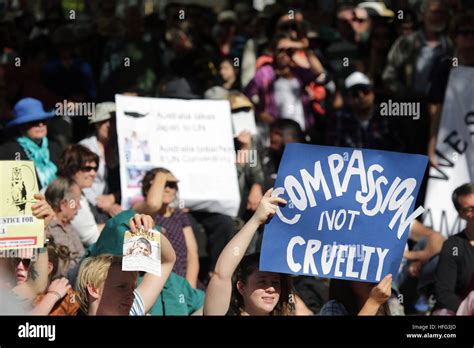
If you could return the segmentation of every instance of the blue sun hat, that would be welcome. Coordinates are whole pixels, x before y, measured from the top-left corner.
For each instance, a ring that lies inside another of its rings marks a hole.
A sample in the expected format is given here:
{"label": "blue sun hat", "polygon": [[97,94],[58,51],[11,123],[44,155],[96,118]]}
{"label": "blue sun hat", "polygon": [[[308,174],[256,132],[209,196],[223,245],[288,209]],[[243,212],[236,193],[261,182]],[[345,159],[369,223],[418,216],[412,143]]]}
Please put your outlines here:
{"label": "blue sun hat", "polygon": [[54,112],[46,112],[43,107],[42,103],[38,100],[33,98],[23,98],[15,104],[13,111],[13,119],[6,124],[8,128],[19,125],[24,124],[35,121],[45,120],[50,118],[54,116]]}

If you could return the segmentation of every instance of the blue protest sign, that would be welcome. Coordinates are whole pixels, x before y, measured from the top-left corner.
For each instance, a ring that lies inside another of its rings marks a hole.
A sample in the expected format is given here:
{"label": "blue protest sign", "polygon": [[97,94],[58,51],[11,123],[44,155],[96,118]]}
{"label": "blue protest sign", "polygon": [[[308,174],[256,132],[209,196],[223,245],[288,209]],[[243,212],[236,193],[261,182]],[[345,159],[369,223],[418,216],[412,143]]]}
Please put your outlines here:
{"label": "blue protest sign", "polygon": [[288,144],[285,149],[276,180],[273,194],[288,200],[288,205],[278,208],[277,213],[265,227],[260,263],[260,271],[267,271],[373,282],[379,282],[388,272],[396,276],[401,261],[411,222],[424,211],[420,206],[414,212],[415,202],[428,161],[426,156],[375,150],[297,144]]}

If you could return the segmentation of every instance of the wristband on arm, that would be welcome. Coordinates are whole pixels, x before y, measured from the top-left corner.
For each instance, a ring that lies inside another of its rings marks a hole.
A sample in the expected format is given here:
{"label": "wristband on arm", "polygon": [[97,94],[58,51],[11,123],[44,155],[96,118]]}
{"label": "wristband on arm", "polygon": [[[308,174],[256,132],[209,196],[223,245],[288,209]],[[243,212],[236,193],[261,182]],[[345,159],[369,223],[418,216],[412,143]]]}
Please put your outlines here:
{"label": "wristband on arm", "polygon": [[47,293],[52,293],[56,295],[57,296],[57,300],[56,302],[60,301],[61,300],[63,296],[60,296],[62,295],[58,292],[53,290],[48,290]]}

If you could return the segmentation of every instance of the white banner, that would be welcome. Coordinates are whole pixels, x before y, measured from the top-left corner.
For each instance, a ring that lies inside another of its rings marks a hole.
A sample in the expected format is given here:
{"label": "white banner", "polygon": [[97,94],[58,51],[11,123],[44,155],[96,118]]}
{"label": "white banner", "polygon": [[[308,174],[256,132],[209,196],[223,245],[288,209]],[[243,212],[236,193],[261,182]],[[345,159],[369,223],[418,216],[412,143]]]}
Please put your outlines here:
{"label": "white banner", "polygon": [[172,171],[179,180],[179,198],[182,205],[193,210],[202,210],[236,216],[240,203],[240,197],[235,160],[236,156],[233,140],[230,106],[228,101],[167,99],[135,97],[116,95],[117,130],[120,162],[122,205],[127,209],[141,198],[141,180],[147,170],[157,167],[164,167]]}
{"label": "white banner", "polygon": [[438,166],[430,168],[427,192],[424,206],[426,210],[423,219],[424,224],[447,236],[459,233],[465,226],[465,221],[461,220],[451,201],[451,195],[454,190],[461,185],[473,181],[474,177],[474,89],[474,68],[461,66],[452,69],[450,74],[442,111],[436,147]]}

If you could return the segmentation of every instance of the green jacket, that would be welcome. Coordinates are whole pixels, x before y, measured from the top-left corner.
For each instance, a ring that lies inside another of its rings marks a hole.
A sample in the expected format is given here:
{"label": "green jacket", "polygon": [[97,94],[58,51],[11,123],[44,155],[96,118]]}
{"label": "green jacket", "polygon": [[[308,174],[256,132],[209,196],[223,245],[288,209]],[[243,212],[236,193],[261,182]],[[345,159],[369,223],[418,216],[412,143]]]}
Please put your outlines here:
{"label": "green jacket", "polygon": [[[189,315],[201,308],[204,304],[204,292],[200,290],[192,288],[187,280],[180,276],[172,272],[169,277],[160,295],[150,311],[151,315],[164,315],[168,316],[179,315]],[[123,242],[125,232],[129,229],[128,222],[131,217],[137,213],[132,210],[126,210],[108,220],[96,243],[90,246],[86,252],[85,257],[101,255],[102,254],[111,254],[117,256],[123,256]],[[141,282],[141,276],[138,281]]]}

